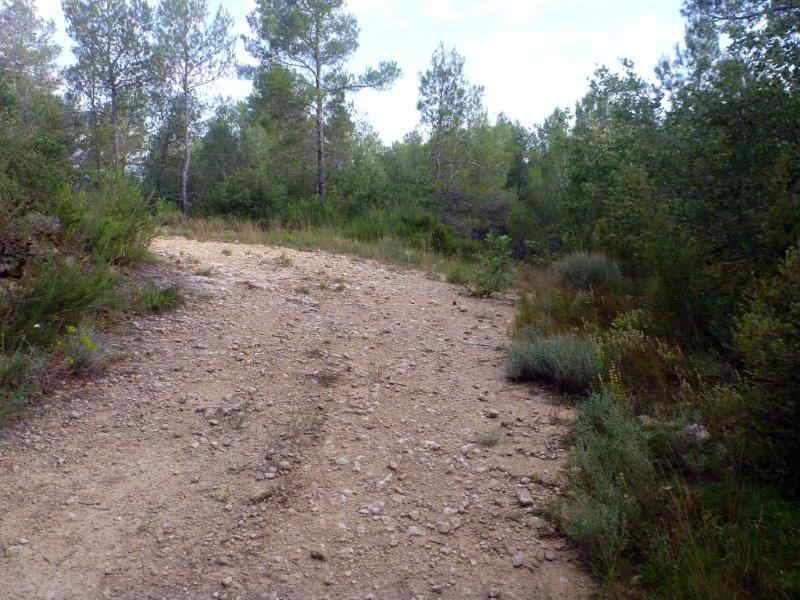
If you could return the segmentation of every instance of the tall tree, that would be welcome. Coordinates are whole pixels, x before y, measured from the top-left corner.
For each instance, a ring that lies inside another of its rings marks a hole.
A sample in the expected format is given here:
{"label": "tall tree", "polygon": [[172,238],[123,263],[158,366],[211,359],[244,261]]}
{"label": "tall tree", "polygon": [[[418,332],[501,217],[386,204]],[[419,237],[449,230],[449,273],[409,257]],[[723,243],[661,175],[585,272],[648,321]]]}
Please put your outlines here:
{"label": "tall tree", "polygon": [[52,41],[53,23],[38,17],[33,0],[0,0],[0,221],[7,221],[17,211],[33,202],[47,203],[69,175],[69,162],[74,134],[66,125],[64,105],[54,93],[58,82],[54,62],[60,50]]}
{"label": "tall tree", "polygon": [[800,2],[796,0],[685,0],[683,14],[693,23],[705,23],[727,35],[731,42],[731,49],[744,57],[755,72],[770,79],[779,80],[785,87],[797,90],[800,85]]}
{"label": "tall tree", "polygon": [[71,86],[78,96],[89,99],[94,122],[99,120],[97,113],[104,102],[109,104],[112,135],[112,164],[115,169],[124,169],[125,163],[122,150],[121,115],[132,108],[136,100],[142,99],[141,88],[153,75],[151,34],[152,28],[152,12],[147,0],[63,0],[62,4],[67,24],[67,32],[77,44],[73,49],[77,63],[67,72]]}
{"label": "tall tree", "polygon": [[0,71],[9,79],[24,76],[29,80],[47,88],[53,88],[56,81],[54,63],[61,49],[51,40],[56,28],[52,21],[46,21],[38,17],[33,0],[1,0],[0,5]]}
{"label": "tall tree", "polygon": [[157,31],[157,56],[163,63],[165,73],[179,91],[183,110],[183,143],[184,159],[181,176],[180,207],[185,212],[188,206],[188,184],[192,151],[191,146],[192,126],[198,111],[193,110],[196,90],[221,78],[229,72],[235,60],[234,48],[236,39],[231,33],[233,20],[221,6],[212,21],[208,22],[209,13],[207,0],[162,0],[158,8]]}
{"label": "tall tree", "polygon": [[36,121],[37,112],[34,99],[50,95],[56,88],[58,81],[54,64],[61,49],[51,40],[55,29],[53,21],[46,21],[38,17],[33,0],[0,0],[0,77],[7,92],[16,98],[20,126],[25,128],[29,134],[33,129],[46,124]]}
{"label": "tall tree", "polygon": [[324,116],[327,98],[365,88],[386,89],[401,75],[398,67],[394,61],[382,61],[377,68],[367,68],[363,74],[355,75],[345,70],[345,64],[358,47],[359,30],[355,17],[343,10],[344,0],[258,0],[257,9],[248,16],[248,21],[256,38],[247,41],[247,49],[265,65],[276,63],[295,72],[304,86],[309,90],[310,104],[315,120],[317,180],[317,193],[324,197],[326,189]]}
{"label": "tall tree", "polygon": [[464,155],[457,150],[464,142],[468,128],[485,117],[485,112],[482,105],[483,87],[471,84],[466,78],[464,71],[465,59],[455,49],[447,50],[441,42],[433,54],[430,68],[425,72],[420,74],[419,97],[417,108],[420,113],[422,125],[429,127],[434,176],[437,185],[451,185]]}

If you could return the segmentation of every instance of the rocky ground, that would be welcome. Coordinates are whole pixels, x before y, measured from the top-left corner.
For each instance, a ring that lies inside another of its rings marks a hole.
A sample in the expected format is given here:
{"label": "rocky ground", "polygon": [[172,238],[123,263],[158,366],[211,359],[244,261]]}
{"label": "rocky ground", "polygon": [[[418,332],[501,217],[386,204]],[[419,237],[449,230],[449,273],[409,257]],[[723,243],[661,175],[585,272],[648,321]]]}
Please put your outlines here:
{"label": "rocky ground", "polygon": [[565,451],[563,440],[573,413],[553,396],[503,378],[503,349],[514,310],[511,301],[467,298],[457,288],[425,275],[326,253],[162,238],[155,241],[153,250],[176,269],[153,268],[153,276],[180,279],[192,294],[186,306],[163,316],[133,317],[123,322],[108,338],[120,356],[101,378],[69,383],[46,399],[23,422],[0,431],[0,600],[184,599],[270,600],[575,599],[591,597],[591,582],[567,542],[542,518],[542,507],[558,493]]}

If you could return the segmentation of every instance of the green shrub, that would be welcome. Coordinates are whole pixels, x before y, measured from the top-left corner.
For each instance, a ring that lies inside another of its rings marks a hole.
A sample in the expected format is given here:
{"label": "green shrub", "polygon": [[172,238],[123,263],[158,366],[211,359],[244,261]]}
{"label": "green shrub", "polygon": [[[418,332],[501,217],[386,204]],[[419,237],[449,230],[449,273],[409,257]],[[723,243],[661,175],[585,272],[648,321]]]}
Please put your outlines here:
{"label": "green shrub", "polygon": [[72,187],[64,187],[60,193],[55,212],[64,225],[68,234],[81,250],[91,255],[98,262],[124,265],[136,263],[147,257],[148,246],[155,233],[155,222],[143,198],[138,184],[127,178],[105,180],[98,188],[79,191]]}
{"label": "green shrub", "polygon": [[654,537],[641,567],[642,585],[652,591],[652,597],[706,600],[800,598],[800,572],[797,568],[797,558],[800,554],[800,510],[797,505],[779,497],[774,489],[749,485],[729,479],[724,481],[712,481],[693,486],[678,483],[670,487],[668,522],[662,525],[660,534]]}
{"label": "green shrub", "polygon": [[579,393],[589,390],[597,384],[602,373],[603,365],[599,349],[595,341],[570,334],[558,334],[547,338],[534,329],[528,328],[520,333],[509,351],[506,368],[509,377],[516,380],[524,380],[541,381],[556,384],[562,391]]}
{"label": "green shrub", "polygon": [[680,350],[646,334],[647,325],[644,310],[633,310],[619,313],[608,328],[598,330],[597,335],[606,368],[618,374],[631,410],[638,414],[659,414],[663,410],[670,410],[670,405],[674,404],[685,378],[682,372],[688,361]]}
{"label": "green shrub", "polygon": [[40,380],[46,364],[44,354],[29,350],[25,352],[19,350],[8,354],[0,354],[0,422],[14,411],[22,407],[27,402],[29,398],[41,393]]}
{"label": "green shrub", "polygon": [[537,274],[534,281],[528,286],[528,290],[520,299],[515,320],[515,328],[520,329],[529,325],[534,325],[549,333],[588,331],[593,334],[607,329],[612,324],[619,314],[629,309],[632,299],[621,294],[613,294],[599,293],[593,290],[578,290],[562,285],[550,275]]}
{"label": "green shrub", "polygon": [[386,227],[383,221],[378,214],[374,213],[354,219],[345,229],[344,232],[345,237],[363,242],[373,242],[384,239],[386,232]]}
{"label": "green shrub", "polygon": [[800,300],[800,247],[789,250],[776,276],[760,281],[747,304],[746,311],[736,322],[735,343],[752,383],[749,395],[751,403],[749,410],[750,438],[752,442],[753,462],[761,477],[766,477],[780,483],[788,490],[800,493],[800,437],[797,432],[800,421]]}
{"label": "green shrub", "polygon": [[452,232],[448,228],[441,224],[436,224],[432,229],[430,235],[430,249],[435,253],[448,256],[454,254],[457,250],[459,245],[458,240]]}
{"label": "green shrub", "polygon": [[101,266],[82,265],[70,260],[48,260],[27,270],[16,292],[8,296],[0,306],[0,343],[5,350],[15,350],[24,344],[49,345],[69,325],[77,325],[86,315],[99,310],[116,308],[121,303],[116,288],[120,276]]}
{"label": "green shrub", "polygon": [[582,252],[569,255],[553,264],[553,270],[564,283],[577,290],[601,292],[617,289],[622,281],[620,269],[615,262],[603,255]]}
{"label": "green shrub", "polygon": [[487,297],[494,293],[499,292],[509,287],[513,282],[515,275],[515,264],[511,256],[511,239],[507,236],[490,233],[487,237],[481,262],[475,272],[470,284],[470,290],[473,295]]}
{"label": "green shrub", "polygon": [[450,283],[463,285],[469,282],[473,275],[473,269],[469,266],[460,261],[455,263],[447,270],[446,275],[447,281]]}
{"label": "green shrub", "polygon": [[318,196],[312,196],[297,200],[286,205],[281,220],[282,224],[289,229],[294,230],[298,230],[307,229],[311,227],[318,227],[332,223],[335,219],[335,215],[332,208],[325,198]]}
{"label": "green shrub", "polygon": [[622,400],[613,392],[603,391],[592,395],[577,407],[580,413],[575,425],[574,438],[575,445],[568,463],[568,484],[564,498],[557,506],[555,514],[565,533],[583,549],[596,573],[602,576],[613,574],[624,553],[630,546],[635,536],[646,537],[649,531],[641,529],[645,522],[644,517],[657,502],[656,470],[648,449],[646,434],[638,421],[624,409]]}

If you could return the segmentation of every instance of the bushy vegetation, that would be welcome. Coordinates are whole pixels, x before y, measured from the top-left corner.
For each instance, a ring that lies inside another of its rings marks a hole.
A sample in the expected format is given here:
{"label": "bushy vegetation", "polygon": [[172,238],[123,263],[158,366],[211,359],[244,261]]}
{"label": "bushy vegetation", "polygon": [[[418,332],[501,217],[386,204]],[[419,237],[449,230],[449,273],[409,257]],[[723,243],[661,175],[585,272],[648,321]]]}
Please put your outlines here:
{"label": "bushy vegetation", "polygon": [[602,292],[607,291],[617,291],[622,279],[621,273],[617,264],[603,254],[580,252],[571,254],[559,260],[553,264],[553,270],[565,284],[577,290]]}
{"label": "bushy vegetation", "polygon": [[[568,495],[554,513],[613,594],[668,598],[788,598],[800,595],[797,571],[800,385],[800,249],[800,83],[797,67],[799,7],[762,0],[683,0],[687,36],[674,58],[660,61],[655,84],[641,77],[631,61],[598,69],[573,110],[559,108],[533,128],[502,117],[490,121],[481,87],[466,80],[463,56],[441,45],[420,77],[420,127],[389,147],[353,113],[347,94],[361,87],[386,88],[399,74],[391,60],[359,77],[346,71],[345,59],[356,45],[356,26],[320,31],[322,41],[344,35],[331,54],[313,52],[314,41],[297,28],[324,13],[326,23],[350,23],[340,2],[288,3],[257,3],[247,47],[254,57],[252,94],[243,102],[222,102],[202,125],[195,89],[174,77],[190,57],[172,51],[188,30],[207,32],[182,41],[217,76],[231,66],[230,20],[222,12],[209,24],[201,1],[180,27],[173,0],[161,0],[155,16],[147,3],[118,2],[101,12],[86,0],[64,2],[78,60],[58,79],[51,28],[36,18],[31,0],[0,3],[0,278],[0,414],[37,391],[45,365],[67,363],[80,370],[94,361],[94,336],[84,332],[127,302],[118,285],[128,267],[145,258],[153,227],[202,239],[266,243],[349,253],[443,272],[474,295],[487,296],[509,287],[516,274],[520,301],[508,363],[510,377],[548,382],[580,397]],[[275,60],[274,52],[309,51],[320,71],[337,74],[330,89]],[[181,302],[179,290],[147,288],[132,296],[140,307],[159,311]],[[106,60],[102,44],[90,43],[99,28],[132,41],[116,60]],[[123,89],[112,88],[121,67],[126,75]],[[210,71],[194,73],[199,87]],[[25,25],[10,36],[8,23]]]}
{"label": "bushy vegetation", "polygon": [[608,389],[589,397],[579,405],[580,415],[574,431],[574,448],[568,465],[569,483],[565,496],[552,509],[562,528],[582,549],[599,576],[607,583],[606,592],[610,596],[623,595],[620,583],[632,583],[649,598],[791,598],[800,591],[800,579],[794,564],[800,544],[796,535],[800,526],[800,511],[770,488],[744,483],[725,467],[731,459],[724,457],[725,448],[695,425],[673,421],[646,421],[636,418],[627,408],[625,396]]}
{"label": "bushy vegetation", "polygon": [[520,332],[510,350],[507,365],[507,374],[514,380],[536,380],[554,384],[565,392],[584,392],[597,386],[602,370],[602,361],[598,345],[591,338],[582,338],[572,334],[560,334],[545,336],[536,331],[532,326]]}
{"label": "bushy vegetation", "polygon": [[[21,1],[0,4],[0,137],[0,417],[6,417],[42,390],[46,377],[67,371],[80,376],[100,369],[108,357],[97,330],[118,310],[131,304],[132,299],[121,284],[125,277],[124,269],[147,258],[147,248],[154,233],[154,225],[139,182],[117,170],[89,175],[76,168],[75,158],[80,155],[77,120],[68,102],[55,94],[58,81],[51,66],[57,51],[50,43],[50,30],[36,15],[30,3]],[[14,35],[2,28],[14,25]]]}
{"label": "bushy vegetation", "polygon": [[736,346],[751,383],[747,391],[748,400],[747,419],[749,436],[751,443],[748,449],[750,466],[758,478],[779,482],[784,488],[800,493],[800,440],[797,431],[800,413],[800,246],[789,250],[776,275],[759,281],[748,300],[744,311],[738,321],[735,336]]}

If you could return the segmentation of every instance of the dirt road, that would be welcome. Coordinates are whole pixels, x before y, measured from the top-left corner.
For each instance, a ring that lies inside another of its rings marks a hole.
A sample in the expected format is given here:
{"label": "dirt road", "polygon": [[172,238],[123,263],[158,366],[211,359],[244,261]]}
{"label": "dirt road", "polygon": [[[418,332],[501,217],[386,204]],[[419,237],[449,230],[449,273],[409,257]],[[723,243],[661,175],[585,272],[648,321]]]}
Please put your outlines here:
{"label": "dirt road", "polygon": [[588,598],[592,585],[567,543],[550,529],[540,510],[558,489],[569,410],[537,389],[509,383],[503,376],[503,351],[514,308],[509,301],[465,298],[456,287],[424,276],[352,258],[258,246],[157,239],[153,251],[178,268],[176,276],[196,294],[186,306],[163,316],[135,317],[118,326],[109,339],[121,353],[103,377],[68,385],[44,401],[23,423],[0,430],[0,600],[186,599],[269,600],[352,600]]}

